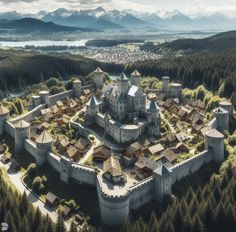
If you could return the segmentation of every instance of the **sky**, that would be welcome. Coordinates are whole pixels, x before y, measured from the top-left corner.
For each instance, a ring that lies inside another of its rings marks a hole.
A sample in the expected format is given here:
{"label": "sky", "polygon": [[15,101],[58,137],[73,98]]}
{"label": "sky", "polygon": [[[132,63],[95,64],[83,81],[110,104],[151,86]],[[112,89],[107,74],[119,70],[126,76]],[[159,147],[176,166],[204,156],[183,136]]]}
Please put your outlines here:
{"label": "sky", "polygon": [[176,9],[190,16],[210,15],[217,12],[224,13],[230,16],[236,16],[236,0],[0,0],[0,12],[12,11],[16,11],[26,13],[35,13],[42,10],[50,11],[54,10],[58,8],[77,9],[77,10],[84,9],[88,9],[95,8],[99,6],[103,7],[108,10],[115,9],[121,10],[128,9],[135,11],[143,11],[154,12],[163,10],[168,11],[172,11]]}

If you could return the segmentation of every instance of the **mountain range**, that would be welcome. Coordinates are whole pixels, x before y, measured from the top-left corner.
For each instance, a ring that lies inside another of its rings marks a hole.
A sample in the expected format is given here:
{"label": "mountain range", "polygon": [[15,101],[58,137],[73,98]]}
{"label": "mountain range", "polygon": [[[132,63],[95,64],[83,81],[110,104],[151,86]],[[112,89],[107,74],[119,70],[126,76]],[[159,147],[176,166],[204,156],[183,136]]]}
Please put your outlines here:
{"label": "mountain range", "polygon": [[32,18],[39,19],[45,22],[52,22],[64,26],[95,29],[99,30],[114,29],[139,29],[146,28],[164,30],[231,30],[235,29],[236,21],[236,17],[229,17],[226,15],[219,13],[212,14],[214,15],[191,18],[177,10],[171,12],[163,11],[159,11],[155,13],[144,13],[129,11],[130,10],[123,11],[115,10],[107,11],[101,7],[95,9],[85,10],[69,10],[61,8],[51,12],[42,11],[35,14],[24,14],[17,12],[8,12],[0,13],[0,19],[15,20],[25,18]]}

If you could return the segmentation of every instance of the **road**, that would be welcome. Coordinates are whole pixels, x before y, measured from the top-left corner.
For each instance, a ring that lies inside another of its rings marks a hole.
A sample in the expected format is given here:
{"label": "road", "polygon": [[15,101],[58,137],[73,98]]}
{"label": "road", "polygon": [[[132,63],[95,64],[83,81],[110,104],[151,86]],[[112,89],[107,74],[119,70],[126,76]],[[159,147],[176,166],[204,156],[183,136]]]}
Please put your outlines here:
{"label": "road", "polygon": [[[56,222],[57,218],[57,212],[52,210],[48,207],[41,201],[40,201],[38,197],[33,194],[23,185],[22,180],[24,173],[20,172],[15,173],[11,172],[8,172],[8,176],[10,180],[19,192],[20,192],[22,195],[25,191],[27,196],[28,201],[32,203],[35,208],[39,208],[42,214],[46,216],[48,214],[50,218],[51,218],[53,222]],[[0,160],[0,168],[4,168],[7,170],[8,170],[10,165],[8,164],[3,164]],[[70,223],[68,222],[64,222],[68,230],[70,226]]]}

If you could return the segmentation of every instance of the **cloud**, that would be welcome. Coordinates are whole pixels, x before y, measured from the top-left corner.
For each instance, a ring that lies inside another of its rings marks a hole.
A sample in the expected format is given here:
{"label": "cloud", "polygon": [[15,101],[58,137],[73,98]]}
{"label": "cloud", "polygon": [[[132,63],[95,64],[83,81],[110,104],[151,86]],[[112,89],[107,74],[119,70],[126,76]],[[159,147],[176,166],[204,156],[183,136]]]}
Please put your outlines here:
{"label": "cloud", "polygon": [[187,4],[184,10],[185,13],[192,17],[207,16],[209,16],[218,13],[224,14],[230,17],[235,17],[236,15],[236,4],[232,2],[233,3],[221,4],[216,4],[216,3],[213,5],[207,4],[207,2],[203,0],[197,0],[192,3]]}

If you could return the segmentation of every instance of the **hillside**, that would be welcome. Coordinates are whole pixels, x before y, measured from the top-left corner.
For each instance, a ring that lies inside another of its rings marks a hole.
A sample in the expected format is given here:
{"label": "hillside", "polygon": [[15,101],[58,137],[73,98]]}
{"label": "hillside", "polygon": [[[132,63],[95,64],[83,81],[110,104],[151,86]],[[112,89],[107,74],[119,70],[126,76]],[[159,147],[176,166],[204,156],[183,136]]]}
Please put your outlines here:
{"label": "hillside", "polygon": [[164,44],[155,45],[152,43],[147,43],[141,47],[142,50],[146,50],[156,52],[158,53],[163,51],[164,50],[169,50],[173,52],[179,51],[181,50],[186,51],[199,52],[207,50],[216,50],[229,49],[236,48],[236,31],[228,31],[230,32],[226,32],[215,35],[214,36],[203,39],[181,39],[170,42],[162,43]]}
{"label": "hillside", "polygon": [[91,29],[87,29],[74,27],[63,26],[50,22],[44,22],[40,20],[32,18],[22,18],[24,19],[12,20],[0,20],[0,29],[7,31],[13,31],[16,33],[29,33],[33,32],[48,33],[65,32],[82,31],[92,31]]}

